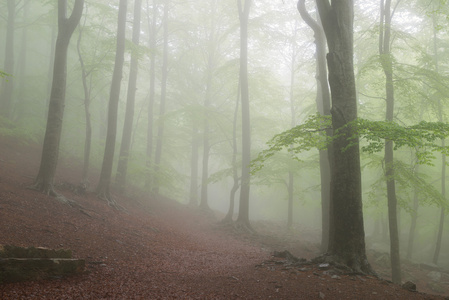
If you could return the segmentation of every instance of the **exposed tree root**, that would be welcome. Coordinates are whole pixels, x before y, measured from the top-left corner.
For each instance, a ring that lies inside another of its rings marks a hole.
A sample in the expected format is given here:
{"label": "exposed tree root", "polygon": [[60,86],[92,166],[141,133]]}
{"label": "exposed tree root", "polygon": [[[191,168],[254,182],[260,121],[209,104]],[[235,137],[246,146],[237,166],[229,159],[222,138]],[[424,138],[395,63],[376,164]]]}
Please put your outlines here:
{"label": "exposed tree root", "polygon": [[241,233],[245,233],[253,235],[257,235],[257,233],[252,227],[249,222],[240,221],[236,221],[235,223],[234,221],[234,229],[239,232]]}
{"label": "exposed tree root", "polygon": [[36,181],[33,185],[28,187],[28,189],[39,191],[48,196],[54,197],[60,202],[68,205],[72,207],[76,207],[81,208],[83,207],[75,201],[71,199],[67,198],[63,195],[57,192],[56,191],[53,184],[46,184],[42,182],[38,181]]}
{"label": "exposed tree root", "polygon": [[97,197],[102,200],[106,201],[108,205],[109,206],[119,211],[121,211],[125,212],[126,210],[125,208],[118,204],[112,196],[110,196],[108,192],[99,192],[98,194],[97,192]]}
{"label": "exposed tree root", "polygon": [[343,273],[349,275],[370,275],[378,277],[377,273],[373,270],[371,266],[366,259],[367,258],[361,259],[353,259],[348,261],[343,258],[339,256],[326,253],[320,256],[313,259],[312,260],[313,263],[318,263],[323,264],[325,263],[334,266],[334,268],[339,270]]}

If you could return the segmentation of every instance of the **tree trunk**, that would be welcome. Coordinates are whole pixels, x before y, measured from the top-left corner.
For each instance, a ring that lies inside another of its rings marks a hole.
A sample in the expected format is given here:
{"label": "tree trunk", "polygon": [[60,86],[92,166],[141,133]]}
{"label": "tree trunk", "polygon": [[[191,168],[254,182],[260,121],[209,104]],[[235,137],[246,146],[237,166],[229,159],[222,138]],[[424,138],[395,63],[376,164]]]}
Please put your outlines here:
{"label": "tree trunk", "polygon": [[[397,284],[401,284],[401,272],[399,246],[398,220],[397,215],[397,200],[396,196],[394,163],[393,142],[389,140],[385,140],[385,173],[387,189],[388,207],[388,214],[390,238],[390,255],[392,271],[392,281]],[[380,60],[385,74],[386,102],[386,121],[393,121],[394,115],[394,95],[393,72],[392,61],[390,47],[391,25],[391,0],[381,0],[381,13],[379,43]]]}
{"label": "tree trunk", "polygon": [[[147,140],[146,151],[146,170],[147,168],[145,184],[147,190],[150,191],[152,183],[152,177],[151,173],[152,167],[153,140],[154,114],[155,90],[155,70],[156,36],[157,32],[156,27],[157,15],[157,9],[156,0],[154,0],[152,10],[152,19],[149,32],[150,32],[149,40],[151,52],[150,53],[150,86],[148,108]],[[149,6],[147,1],[147,11],[149,11]]]}
{"label": "tree trunk", "polygon": [[[316,48],[316,67],[317,93],[316,102],[318,112],[322,115],[329,116],[331,115],[330,111],[331,107],[330,102],[330,98],[329,85],[327,76],[326,57],[326,40],[324,31],[320,21],[315,21],[306,10],[305,4],[305,0],[299,0],[297,5],[299,13],[303,19],[314,32]],[[328,150],[320,150],[319,154],[321,189],[322,223],[321,252],[325,253],[328,249],[329,243],[329,216],[331,173],[330,155],[332,152],[332,145],[330,145]],[[327,128],[326,133],[330,138],[332,135],[332,130]]]}
{"label": "tree trunk", "polygon": [[238,0],[240,27],[240,79],[242,114],[242,170],[240,194],[239,211],[237,221],[238,225],[251,230],[251,227],[249,221],[249,206],[250,184],[250,172],[251,150],[250,118],[249,101],[248,78],[248,71],[247,67],[248,61],[248,22],[251,3],[251,0],[244,0],[244,4],[242,8],[242,0]]}
{"label": "tree trunk", "polygon": [[[163,139],[164,129],[164,122],[163,118],[165,114],[166,98],[167,81],[168,73],[168,17],[169,7],[170,1],[167,0],[164,5],[164,10],[163,25],[164,35],[163,58],[161,88],[160,106],[159,117],[158,129],[157,136],[157,141],[155,155],[155,174],[157,174],[160,168],[161,160]],[[158,195],[161,182],[156,177],[153,188],[154,195]]]}
{"label": "tree trunk", "polygon": [[90,89],[88,85],[87,78],[89,76],[89,72],[86,69],[82,55],[80,47],[83,32],[83,28],[80,27],[78,39],[77,44],[77,50],[81,68],[82,81],[84,94],[84,102],[83,100],[84,107],[84,111],[86,123],[85,134],[84,155],[81,185],[86,190],[88,186],[88,174],[90,158],[90,154],[92,135],[92,130],[90,108],[90,101],[91,103],[90,94]]}
{"label": "tree trunk", "polygon": [[[433,257],[433,263],[437,264],[440,252],[442,240],[444,226],[445,210],[444,206],[441,206],[440,213],[440,219],[436,242],[435,251]],[[433,19],[433,39],[435,67],[436,72],[439,73],[439,62],[437,48],[438,50],[437,30],[436,18],[434,14]],[[446,155],[442,153],[441,176],[441,193],[444,199],[446,199]],[[444,122],[443,112],[443,107],[440,100],[442,99],[438,98],[438,116],[440,122]],[[443,139],[441,142],[443,149],[445,146],[445,142]]]}
{"label": "tree trunk", "polygon": [[204,103],[204,121],[203,144],[203,154],[202,173],[201,196],[201,200],[200,207],[205,210],[209,210],[208,199],[208,183],[210,147],[209,134],[210,129],[209,122],[209,112],[211,99],[212,89],[212,79],[213,73],[215,66],[215,43],[214,39],[215,33],[216,0],[212,0],[211,17],[210,31],[208,44],[208,56],[206,76],[206,87]]}
{"label": "tree trunk", "polygon": [[198,206],[198,152],[199,148],[198,133],[198,127],[196,124],[195,120],[191,120],[195,123],[192,128],[192,142],[191,161],[191,165],[190,188],[190,193],[189,204],[192,206]]}
{"label": "tree trunk", "polygon": [[232,188],[230,192],[230,203],[228,211],[225,217],[222,221],[222,223],[232,223],[233,219],[235,203],[235,195],[240,186],[239,181],[237,166],[237,156],[238,152],[237,145],[237,124],[239,107],[240,97],[240,79],[239,79],[235,110],[234,111],[233,126],[232,145],[233,149],[232,162],[233,184]]}
{"label": "tree trunk", "polygon": [[43,111],[44,116],[48,116],[48,111],[49,103],[51,96],[52,82],[51,78],[53,78],[53,73],[55,57],[55,51],[56,47],[55,47],[57,32],[56,27],[54,24],[51,28],[51,37],[49,61],[47,75],[48,73],[47,88],[47,92],[48,98],[47,96],[44,108],[45,107]]}
{"label": "tree trunk", "polygon": [[55,171],[57,166],[62,128],[65,100],[67,69],[67,53],[70,39],[82,15],[84,0],[76,0],[70,17],[66,18],[67,6],[67,0],[58,0],[58,34],[56,43],[54,69],[53,72],[53,81],[49,105],[48,116],[39,171],[34,183],[33,188],[49,195],[58,196],[53,187]]}
{"label": "tree trunk", "polygon": [[[134,113],[136,89],[138,69],[138,55],[136,51],[132,51],[131,56],[130,70],[127,95],[127,99],[125,117],[119,157],[116,178],[116,183],[119,191],[124,192],[126,181],[128,163],[134,118]],[[136,0],[134,3],[134,17],[132,43],[138,48],[140,40],[141,11],[142,9],[141,0]]]}
{"label": "tree trunk", "polygon": [[[26,96],[25,93],[27,89],[26,69],[27,65],[28,43],[28,26],[24,26],[22,30],[21,42],[19,58],[19,69],[18,73],[19,83],[19,89],[17,97],[17,103],[13,114],[13,118],[20,118],[25,115],[24,113],[25,107],[24,102]],[[23,8],[23,16],[22,18],[25,23],[28,20],[29,16],[30,1],[25,1]]]}
{"label": "tree trunk", "polygon": [[340,135],[334,141],[332,154],[333,162],[331,185],[330,222],[330,234],[328,254],[329,258],[344,264],[356,271],[367,273],[373,272],[366,258],[364,225],[363,220],[361,182],[360,157],[358,139],[347,140],[349,137],[353,137],[357,134],[351,126],[345,127],[349,123],[357,118],[357,103],[353,63],[353,11],[354,5],[352,0],[338,0],[331,3],[327,1],[316,1],[326,36],[329,50],[327,57],[332,104],[332,124],[334,131],[339,130]]}
{"label": "tree trunk", "polygon": [[115,203],[110,195],[110,186],[115,148],[117,128],[117,124],[118,104],[119,100],[124,60],[125,44],[126,19],[127,9],[127,0],[120,0],[118,14],[117,37],[115,62],[110,91],[108,110],[107,131],[105,148],[100,178],[96,191],[100,198],[107,200],[108,204],[115,206]]}
{"label": "tree trunk", "polygon": [[[413,207],[411,213],[411,223],[409,231],[407,250],[406,259],[411,260],[413,252],[414,241],[415,239],[416,227],[418,214],[419,202],[418,194],[418,190],[415,186],[414,191]],[[414,171],[416,177],[419,169],[419,165],[416,165]]]}
{"label": "tree trunk", "polygon": [[[14,0],[7,0],[7,7],[8,13],[6,31],[5,56],[4,71],[9,74],[14,74],[14,39],[16,8],[16,4]],[[8,78],[2,78],[1,95],[1,101],[0,105],[1,111],[1,116],[8,118],[10,118],[10,111],[12,100],[12,96],[14,84],[14,76],[8,76]]]}

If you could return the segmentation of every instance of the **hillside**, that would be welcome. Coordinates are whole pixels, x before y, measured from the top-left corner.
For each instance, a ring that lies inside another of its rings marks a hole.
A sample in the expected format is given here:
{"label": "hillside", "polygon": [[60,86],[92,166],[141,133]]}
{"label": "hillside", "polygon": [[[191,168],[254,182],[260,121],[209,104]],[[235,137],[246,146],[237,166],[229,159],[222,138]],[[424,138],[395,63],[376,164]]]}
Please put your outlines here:
{"label": "hillside", "polygon": [[[40,155],[40,147],[0,137],[0,244],[72,249],[75,257],[87,259],[87,270],[84,274],[66,278],[0,285],[0,299],[269,299],[443,299],[439,296],[407,291],[386,281],[371,277],[340,274],[336,275],[329,270],[324,270],[315,265],[297,267],[282,258],[272,256],[274,250],[288,250],[296,256],[311,258],[315,255],[316,244],[304,241],[298,234],[287,234],[276,224],[260,222],[254,224],[259,233],[257,237],[236,232],[232,228],[220,226],[218,217],[183,205],[168,199],[147,199],[141,196],[126,197],[114,196],[124,211],[117,211],[91,193],[78,195],[72,191],[72,184],[76,185],[80,173],[74,162],[61,161],[57,177],[58,190],[67,197],[77,202],[80,207],[70,207],[40,193],[27,189],[37,172]],[[418,280],[418,291],[426,290],[426,282]]]}

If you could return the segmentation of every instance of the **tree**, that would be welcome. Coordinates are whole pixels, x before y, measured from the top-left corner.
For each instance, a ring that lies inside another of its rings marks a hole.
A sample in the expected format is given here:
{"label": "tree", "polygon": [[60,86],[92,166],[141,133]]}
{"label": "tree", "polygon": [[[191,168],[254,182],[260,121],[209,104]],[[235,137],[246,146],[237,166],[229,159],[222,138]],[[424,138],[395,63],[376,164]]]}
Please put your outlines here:
{"label": "tree", "polygon": [[[299,12],[304,21],[309,25],[314,32],[316,51],[316,71],[317,91],[316,102],[318,111],[321,115],[330,116],[331,105],[330,104],[330,98],[329,85],[327,77],[326,56],[326,41],[324,32],[320,22],[313,19],[307,11],[305,5],[305,0],[299,0],[297,6]],[[322,228],[321,251],[326,252],[328,248],[329,236],[329,215],[331,170],[330,157],[330,153],[332,152],[331,145],[329,145],[329,149],[323,149],[319,150],[320,169],[321,189],[322,221]],[[326,133],[328,136],[332,136],[332,131],[327,129]]]}
{"label": "tree", "polygon": [[120,94],[125,47],[126,16],[127,10],[127,0],[120,0],[118,12],[117,33],[116,50],[116,54],[113,74],[110,91],[108,110],[107,133],[103,161],[99,182],[96,191],[100,198],[107,200],[108,204],[115,206],[115,203],[110,195],[110,184],[115,148],[117,125],[117,119],[118,105]]}
{"label": "tree", "polygon": [[240,193],[239,212],[237,220],[238,225],[251,230],[249,219],[249,206],[250,184],[250,173],[251,151],[251,136],[249,102],[248,79],[248,21],[251,4],[251,0],[245,0],[242,7],[242,0],[237,0],[238,6],[240,25],[240,83],[241,103],[242,125],[242,171]]}
{"label": "tree", "polygon": [[352,0],[316,1],[320,17],[326,37],[329,51],[327,58],[332,104],[332,125],[334,132],[341,129],[341,134],[333,140],[332,158],[333,164],[331,179],[330,226],[329,246],[327,255],[332,259],[344,264],[357,271],[368,273],[372,273],[371,267],[367,260],[365,245],[365,236],[363,219],[361,185],[360,158],[358,136],[351,142],[346,138],[356,136],[355,129],[346,125],[357,118],[357,103],[353,62],[353,16],[354,5]]}
{"label": "tree", "polygon": [[[133,124],[134,120],[134,113],[137,77],[138,71],[138,56],[137,49],[134,49],[131,54],[131,61],[127,95],[127,100],[124,125],[123,130],[117,170],[116,177],[116,181],[119,191],[123,192],[126,182],[126,178],[130,148]],[[132,42],[136,48],[139,46],[140,36],[141,8],[142,10],[141,0],[136,0],[134,4],[134,17]]]}
{"label": "tree", "polygon": [[46,194],[54,196],[58,196],[53,187],[55,172],[58,160],[59,150],[64,112],[66,88],[67,68],[67,53],[70,40],[73,33],[80,20],[83,10],[84,0],[76,0],[73,7],[72,13],[69,18],[66,17],[67,7],[67,0],[58,0],[58,34],[56,42],[52,89],[49,104],[48,116],[39,171],[32,188],[41,191]]}
{"label": "tree", "polygon": [[[164,122],[163,118],[165,114],[166,108],[166,100],[168,72],[168,59],[169,43],[168,39],[169,35],[168,29],[169,13],[169,7],[171,1],[167,0],[164,5],[163,28],[163,34],[164,38],[163,47],[162,77],[161,82],[160,108],[159,113],[159,121],[157,133],[157,138],[155,154],[155,174],[157,174],[160,169],[161,160],[162,154],[163,141],[164,131]],[[154,183],[153,190],[154,194],[159,195],[159,183],[157,179]]]}
{"label": "tree", "polygon": [[[396,187],[395,180],[393,142],[388,140],[385,143],[385,174],[387,187],[388,209],[388,214],[390,238],[390,255],[392,271],[392,281],[397,284],[401,284],[401,273],[399,249],[399,236],[398,231],[397,208]],[[385,75],[386,105],[386,121],[393,121],[394,113],[394,101],[393,66],[392,54],[390,49],[391,45],[391,22],[394,12],[391,12],[391,0],[381,0],[379,48],[380,61]],[[397,4],[401,1],[399,0]]]}
{"label": "tree", "polygon": [[[7,8],[8,12],[7,25],[6,39],[5,48],[5,59],[4,70],[6,73],[13,74],[14,68],[14,28],[16,12],[16,5],[15,0],[7,0]],[[14,78],[10,77],[2,80],[1,101],[0,105],[1,111],[1,115],[5,117],[9,117],[12,98]]]}

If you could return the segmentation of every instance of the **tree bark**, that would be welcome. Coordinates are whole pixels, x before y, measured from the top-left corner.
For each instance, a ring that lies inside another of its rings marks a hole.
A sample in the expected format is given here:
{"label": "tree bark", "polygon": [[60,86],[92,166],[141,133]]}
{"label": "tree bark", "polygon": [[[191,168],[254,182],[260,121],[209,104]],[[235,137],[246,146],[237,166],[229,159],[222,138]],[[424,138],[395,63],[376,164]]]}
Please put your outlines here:
{"label": "tree bark", "polygon": [[[393,142],[389,140],[385,140],[385,173],[387,189],[388,207],[388,214],[390,238],[390,255],[392,271],[392,281],[397,284],[401,284],[401,272],[399,246],[398,220],[397,215],[397,202],[395,184],[395,179]],[[391,52],[390,50],[391,22],[392,17],[391,12],[391,0],[381,0],[381,12],[379,44],[380,56],[381,63],[385,74],[386,104],[386,121],[393,121],[394,115],[394,95],[393,72]]]}
{"label": "tree bark", "polygon": [[118,105],[120,94],[123,66],[124,62],[125,42],[126,21],[127,7],[127,0],[120,0],[118,14],[116,52],[114,68],[110,91],[108,110],[107,131],[105,148],[100,178],[96,191],[99,198],[106,200],[110,205],[114,206],[116,205],[110,194],[110,186],[115,148],[117,128],[117,123]]}
{"label": "tree bark", "polygon": [[[14,74],[14,39],[15,35],[14,32],[15,30],[16,4],[14,0],[7,0],[7,7],[8,13],[6,31],[5,56],[4,71],[9,74]],[[2,78],[1,101],[1,116],[6,118],[10,118],[10,112],[12,101],[12,96],[14,84],[14,76],[8,76],[8,78]]]}
{"label": "tree bark", "polygon": [[58,0],[58,34],[56,43],[54,69],[53,72],[53,81],[50,98],[47,122],[39,171],[34,183],[33,188],[38,190],[48,195],[58,196],[53,187],[55,172],[58,160],[64,110],[66,89],[67,67],[67,53],[70,39],[76,27],[80,20],[83,10],[84,0],[76,0],[70,17],[66,18],[67,6],[67,0]]}
{"label": "tree bark", "polygon": [[238,225],[251,230],[249,219],[249,207],[250,185],[250,172],[251,150],[250,118],[249,101],[248,76],[248,22],[251,3],[251,0],[244,0],[244,3],[242,7],[242,0],[237,0],[238,4],[240,25],[240,79],[241,83],[240,85],[242,112],[242,170],[240,194],[239,211],[237,221]]}
{"label": "tree bark", "polygon": [[[147,140],[146,151],[146,170],[147,168],[145,184],[146,190],[150,191],[152,183],[152,173],[151,175],[152,167],[153,141],[154,113],[155,91],[155,64],[156,42],[156,36],[157,32],[156,28],[158,12],[156,2],[156,0],[154,0],[152,10],[152,19],[149,32],[150,32],[149,40],[151,52],[150,53],[150,86],[148,108]],[[149,12],[149,6],[147,1],[147,9]]]}
{"label": "tree bark", "polygon": [[[439,257],[442,241],[443,232],[444,228],[445,210],[444,206],[441,206],[440,211],[440,220],[438,230],[437,237],[433,259],[433,263],[437,264]],[[437,30],[436,18],[434,14],[433,19],[433,41],[434,51],[435,71],[439,74],[439,62],[437,50],[438,49]],[[442,158],[441,171],[441,193],[444,199],[446,199],[446,155],[442,153],[441,160]],[[443,112],[442,114],[443,108],[440,97],[438,98],[438,116],[440,122],[444,122]],[[441,140],[441,144],[444,149],[445,146],[445,140]]]}
{"label": "tree bark", "polygon": [[329,258],[344,264],[356,271],[367,273],[373,272],[367,260],[365,245],[365,238],[362,205],[360,158],[358,138],[348,139],[357,135],[354,129],[350,126],[344,127],[350,122],[357,118],[357,103],[353,62],[353,11],[354,5],[352,0],[333,0],[331,4],[327,1],[316,1],[325,33],[329,50],[327,57],[332,104],[332,124],[334,132],[338,130],[340,134],[334,141],[332,155],[333,166],[331,183],[330,222],[330,234],[328,254]]}
{"label": "tree bark", "polygon": [[83,29],[80,27],[78,39],[77,44],[77,50],[81,68],[81,73],[84,95],[84,102],[83,100],[84,107],[85,121],[86,119],[85,135],[84,154],[82,175],[81,184],[83,188],[87,189],[88,185],[88,174],[90,159],[90,154],[92,135],[92,130],[90,108],[90,101],[91,103],[90,94],[90,89],[87,80],[90,72],[86,70],[86,69],[82,55],[80,46],[83,33]]}
{"label": "tree bark", "polygon": [[189,204],[192,206],[198,206],[198,152],[199,148],[198,133],[198,127],[196,124],[195,120],[192,120],[194,123],[192,127],[192,142],[191,161],[191,165],[190,188],[190,193]]}
{"label": "tree bark", "polygon": [[[164,34],[163,57],[161,87],[160,106],[159,117],[159,121],[157,135],[157,139],[155,155],[155,174],[157,174],[160,168],[162,152],[163,141],[164,127],[164,122],[163,118],[165,114],[166,100],[166,95],[168,72],[168,19],[169,7],[170,1],[167,0],[164,5],[163,30]],[[159,190],[161,182],[156,177],[155,179],[153,188],[153,192],[155,195],[159,195]]]}
{"label": "tree bark", "polygon": [[[314,32],[316,51],[316,67],[317,93],[316,102],[318,112],[322,115],[329,116],[331,115],[330,110],[331,109],[330,98],[329,84],[327,76],[326,57],[326,38],[323,28],[320,23],[321,21],[315,21],[306,10],[305,4],[305,0],[299,0],[297,5],[299,13],[303,19]],[[322,223],[321,252],[325,253],[328,249],[329,243],[329,209],[330,205],[331,165],[331,161],[332,145],[330,145],[327,150],[320,150],[319,154],[321,189]],[[332,135],[332,129],[326,129],[326,133],[330,138]]]}
{"label": "tree bark", "polygon": [[232,161],[233,185],[230,192],[230,201],[228,211],[225,217],[222,221],[222,223],[232,223],[233,219],[235,203],[235,195],[240,186],[239,181],[237,165],[237,156],[238,152],[237,145],[237,125],[238,115],[240,100],[240,79],[239,79],[237,96],[236,99],[236,104],[234,112],[233,123],[232,146],[233,150]]}
{"label": "tree bark", "polygon": [[[138,55],[136,51],[132,51],[131,56],[130,70],[127,95],[127,99],[125,117],[120,150],[116,178],[116,182],[119,192],[124,192],[126,183],[126,180],[130,150],[132,131],[134,120],[134,113],[138,68]],[[134,17],[132,41],[136,48],[139,46],[140,40],[141,11],[142,9],[141,0],[135,0],[134,5]]]}

